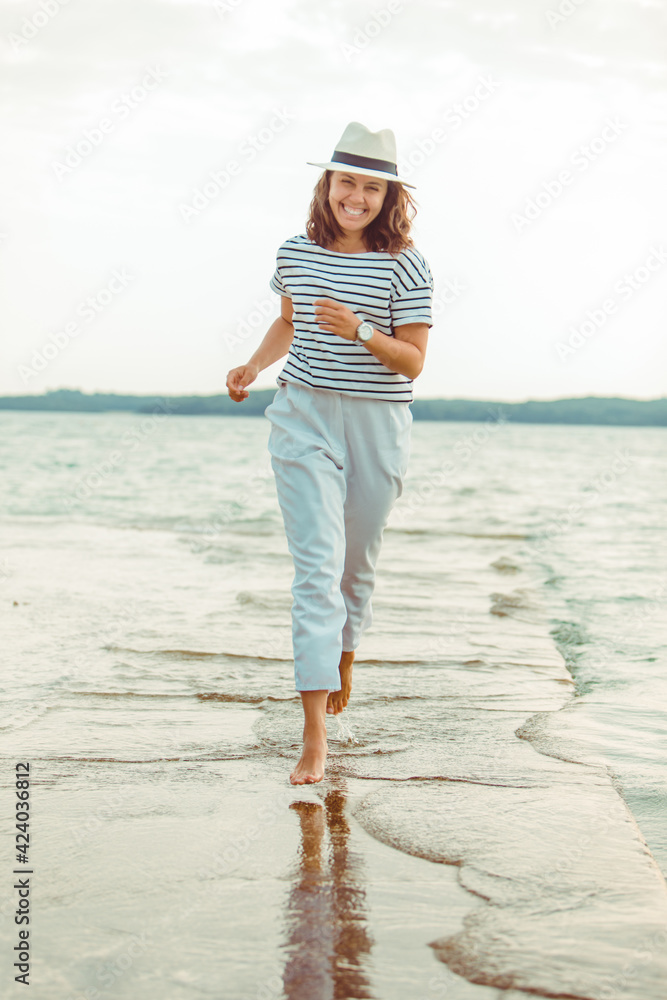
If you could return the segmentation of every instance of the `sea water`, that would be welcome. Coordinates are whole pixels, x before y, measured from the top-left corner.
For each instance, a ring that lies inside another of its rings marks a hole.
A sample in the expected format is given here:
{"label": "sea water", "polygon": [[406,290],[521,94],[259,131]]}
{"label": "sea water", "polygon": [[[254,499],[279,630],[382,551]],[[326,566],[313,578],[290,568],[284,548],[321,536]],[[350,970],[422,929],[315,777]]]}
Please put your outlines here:
{"label": "sea water", "polygon": [[[511,424],[499,408],[481,423],[414,422],[408,478],[385,531],[373,604],[374,622],[357,653],[352,701],[343,716],[329,720],[330,753],[327,780],[320,789],[279,789],[298,754],[300,708],[294,691],[290,620],[292,569],[267,450],[268,422],[265,418],[15,412],[0,413],[0,507],[3,672],[0,681],[3,803],[9,804],[14,761],[30,760],[35,783],[34,850],[44,866],[38,998],[154,996],[300,996],[453,997],[537,994],[650,999],[664,996],[667,846],[665,755],[667,684],[666,596],[667,436],[665,429]],[[214,946],[172,900],[169,872],[184,891],[205,893],[217,876],[230,908],[212,911],[204,894],[196,908],[216,914],[217,939],[235,943],[224,953],[228,990],[220,992]],[[161,917],[183,915],[183,953],[175,960],[170,925],[159,923],[149,944],[122,968],[133,920],[152,897]],[[448,872],[457,878],[470,913],[437,911]],[[260,801],[274,785],[286,801],[253,825]],[[3,971],[13,934],[10,908],[2,907]],[[178,852],[186,828],[208,866]],[[301,832],[301,865],[294,868],[288,844],[298,821]],[[331,850],[328,882],[318,861],[321,844]],[[381,900],[382,870],[396,878]],[[4,810],[2,840],[14,835]],[[329,930],[310,940],[314,920]]]}

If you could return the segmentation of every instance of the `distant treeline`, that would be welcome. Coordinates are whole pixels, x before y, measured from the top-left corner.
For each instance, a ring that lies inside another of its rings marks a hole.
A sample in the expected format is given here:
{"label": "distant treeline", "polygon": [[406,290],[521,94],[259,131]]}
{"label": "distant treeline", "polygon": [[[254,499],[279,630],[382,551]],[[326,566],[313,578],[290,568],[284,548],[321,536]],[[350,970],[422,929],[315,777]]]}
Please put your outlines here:
{"label": "distant treeline", "polygon": [[[415,419],[450,421],[480,421],[505,419],[513,422],[642,426],[667,426],[667,397],[646,401],[622,398],[588,397],[514,403],[457,399],[414,399],[411,408]],[[252,416],[262,415],[274,396],[276,389],[250,391],[250,397],[241,403],[234,403],[227,394],[208,396],[144,396],[94,393],[88,394],[73,389],[58,389],[39,395],[0,397],[0,409],[81,412],[101,412],[120,411],[140,413],[150,413],[157,410],[178,415],[219,415]]]}

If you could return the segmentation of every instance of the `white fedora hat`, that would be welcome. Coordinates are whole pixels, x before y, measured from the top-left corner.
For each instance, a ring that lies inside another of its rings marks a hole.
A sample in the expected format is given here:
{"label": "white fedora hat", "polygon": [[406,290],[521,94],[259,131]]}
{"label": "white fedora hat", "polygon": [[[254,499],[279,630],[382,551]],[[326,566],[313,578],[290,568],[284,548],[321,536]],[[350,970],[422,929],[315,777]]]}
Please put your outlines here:
{"label": "white fedora hat", "polygon": [[310,161],[306,163],[328,170],[344,170],[351,173],[368,175],[401,183],[407,187],[416,187],[398,176],[396,161],[396,140],[392,129],[383,129],[377,132],[372,132],[359,122],[351,122],[347,126],[336,146],[330,161],[326,163],[315,163]]}

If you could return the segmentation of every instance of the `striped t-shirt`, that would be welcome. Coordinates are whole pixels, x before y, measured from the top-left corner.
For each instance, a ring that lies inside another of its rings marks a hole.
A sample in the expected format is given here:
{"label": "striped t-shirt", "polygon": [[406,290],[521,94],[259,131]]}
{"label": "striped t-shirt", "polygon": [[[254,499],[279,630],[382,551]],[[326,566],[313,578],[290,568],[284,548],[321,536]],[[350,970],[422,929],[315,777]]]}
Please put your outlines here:
{"label": "striped t-shirt", "polygon": [[421,322],[433,326],[431,309],[433,280],[427,261],[415,248],[407,248],[395,256],[386,251],[349,254],[324,249],[302,233],[287,240],[278,248],[276,269],[269,286],[278,294],[292,299],[294,335],[284,366],[275,380],[296,382],[349,395],[390,400],[411,401],[413,380],[384,366],[366,347],[322,329],[317,325],[314,302],[318,298],[330,298],[347,306],[360,318],[384,334],[392,337],[395,326]]}

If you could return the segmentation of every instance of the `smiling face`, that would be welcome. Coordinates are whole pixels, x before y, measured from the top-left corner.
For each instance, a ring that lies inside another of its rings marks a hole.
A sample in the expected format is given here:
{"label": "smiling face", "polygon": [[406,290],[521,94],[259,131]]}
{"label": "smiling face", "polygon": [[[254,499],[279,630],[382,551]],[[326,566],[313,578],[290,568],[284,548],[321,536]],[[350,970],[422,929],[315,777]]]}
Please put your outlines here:
{"label": "smiling face", "polygon": [[350,235],[359,234],[379,215],[388,189],[388,180],[381,178],[344,172],[335,170],[330,181],[329,204],[336,220],[343,230]]}

